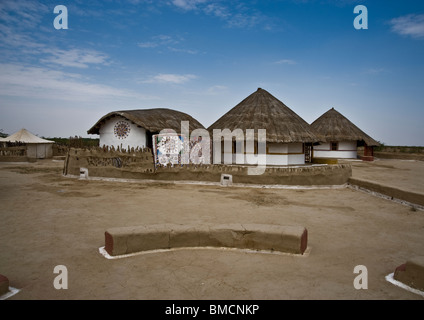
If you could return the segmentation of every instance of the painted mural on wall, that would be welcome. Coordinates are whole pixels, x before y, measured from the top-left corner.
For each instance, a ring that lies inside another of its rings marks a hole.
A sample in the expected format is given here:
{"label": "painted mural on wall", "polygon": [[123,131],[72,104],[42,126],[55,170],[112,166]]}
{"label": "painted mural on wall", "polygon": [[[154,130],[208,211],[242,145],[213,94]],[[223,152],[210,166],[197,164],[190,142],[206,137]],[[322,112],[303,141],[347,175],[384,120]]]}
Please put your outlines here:
{"label": "painted mural on wall", "polygon": [[131,128],[130,124],[126,121],[119,121],[115,124],[114,129],[114,135],[119,139],[125,139],[129,134],[131,130]]}
{"label": "painted mural on wall", "polygon": [[154,159],[155,167],[160,167],[173,166],[177,165],[181,166],[189,164],[210,164],[210,150],[209,141],[206,145],[202,139],[202,137],[192,137],[191,139],[187,139],[184,135],[170,134],[159,134],[152,137],[153,141]]}

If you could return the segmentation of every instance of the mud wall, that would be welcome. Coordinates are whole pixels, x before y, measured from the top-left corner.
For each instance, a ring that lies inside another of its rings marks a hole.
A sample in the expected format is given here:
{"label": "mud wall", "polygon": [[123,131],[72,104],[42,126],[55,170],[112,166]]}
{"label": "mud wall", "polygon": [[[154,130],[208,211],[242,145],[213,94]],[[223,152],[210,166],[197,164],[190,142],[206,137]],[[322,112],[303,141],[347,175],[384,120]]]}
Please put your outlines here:
{"label": "mud wall", "polygon": [[[374,148],[374,157],[382,159],[396,159],[413,160],[417,160],[424,161],[424,147],[410,147],[404,146],[406,147],[398,146],[399,147],[393,146],[383,146]],[[358,147],[358,156],[364,156],[364,147]]]}
{"label": "mud wall", "polygon": [[17,146],[15,147],[0,147],[0,162],[25,162],[29,161],[29,159],[27,155],[27,147],[25,146]]}
{"label": "mud wall", "polygon": [[194,225],[160,224],[108,229],[105,233],[105,249],[110,255],[115,256],[145,251],[176,248],[201,247],[233,248],[259,250],[276,251],[298,254],[303,254],[307,248],[307,241],[308,233],[306,228],[301,226],[288,226],[256,224]]}
{"label": "mud wall", "polygon": [[186,167],[170,168],[158,168],[155,174],[159,180],[194,180],[219,182],[222,174],[228,174],[232,175],[233,183],[254,184],[303,185],[339,185],[347,183],[348,180],[352,173],[351,168],[349,164],[341,164],[339,165],[313,166],[283,167],[268,167],[262,175],[247,175],[248,168],[239,166],[215,165],[209,165],[197,166],[191,165]]}
{"label": "mud wall", "polygon": [[374,152],[374,156],[377,158],[386,159],[396,159],[413,160],[417,160],[424,161],[424,154],[416,153],[410,153],[392,152],[394,153],[386,152]]}
{"label": "mud wall", "polygon": [[66,175],[80,175],[80,168],[88,168],[90,176],[124,178],[128,178],[129,173],[154,173],[153,156],[149,148],[133,149],[135,148],[119,150],[112,147],[105,147],[103,148],[77,149],[75,148],[70,148],[65,159],[63,174]]}
{"label": "mud wall", "polygon": [[233,176],[233,183],[254,184],[305,185],[339,185],[347,183],[352,174],[351,164],[345,164],[314,166],[280,167],[267,167],[263,175],[247,175],[248,167],[232,165],[194,165],[158,167],[155,169],[153,162],[153,156],[149,148],[141,150],[131,151],[120,151],[98,148],[89,150],[79,149],[70,149],[64,164],[64,175],[80,176],[80,168],[88,168],[88,177],[100,177],[130,179],[141,179],[175,181],[176,180],[220,182],[222,174],[229,174]]}
{"label": "mud wall", "polygon": [[349,184],[363,188],[394,198],[399,199],[423,206],[424,206],[424,197],[422,194],[403,190],[387,186],[372,182],[358,179],[350,178],[349,180]]}

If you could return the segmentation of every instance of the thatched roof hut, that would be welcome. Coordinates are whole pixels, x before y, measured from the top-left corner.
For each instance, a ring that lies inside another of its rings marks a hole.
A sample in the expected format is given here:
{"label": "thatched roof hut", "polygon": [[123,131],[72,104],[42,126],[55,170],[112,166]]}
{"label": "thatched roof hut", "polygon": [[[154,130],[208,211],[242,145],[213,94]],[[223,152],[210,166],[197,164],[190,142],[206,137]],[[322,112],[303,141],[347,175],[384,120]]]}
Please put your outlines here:
{"label": "thatched roof hut", "polygon": [[146,109],[132,110],[114,111],[107,114],[101,118],[88,130],[88,134],[100,134],[100,146],[112,146],[126,149],[129,148],[146,147],[153,148],[153,137],[165,129],[169,129],[174,130],[177,134],[182,134],[182,121],[189,121],[189,133],[196,129],[205,129],[202,124],[188,114],[174,110],[165,108],[158,108],[154,109]]}
{"label": "thatched roof hut", "polygon": [[[213,137],[215,128],[221,130],[229,129],[231,132],[240,131],[254,130],[254,135],[255,141],[258,141],[259,130],[266,129],[266,161],[267,165],[300,165],[310,161],[311,157],[311,144],[320,140],[314,133],[310,127],[310,125],[278,99],[265,90],[258,88],[258,90],[247,97],[209,127],[208,130]],[[255,148],[254,152],[247,150],[247,139],[245,139],[246,145],[246,150],[243,150],[244,142],[240,141],[234,135],[235,141],[232,153],[227,143],[227,150],[214,146],[214,163],[223,159],[224,163],[242,163],[242,156],[244,153],[246,163],[252,164],[255,157],[259,152],[259,146]],[[225,147],[225,138],[224,139],[224,149]]]}
{"label": "thatched roof hut", "polygon": [[320,137],[323,142],[342,141],[356,141],[363,145],[364,143],[369,147],[381,145],[375,140],[365,133],[340,113],[333,108],[329,110],[317,119],[311,124],[311,127]]}
{"label": "thatched roof hut", "polygon": [[266,141],[272,143],[292,143],[296,142],[311,143],[319,140],[311,129],[309,124],[289,108],[282,102],[265,90],[258,88],[258,90],[250,95],[225,114],[208,128],[211,135],[214,129],[229,129],[232,131],[235,129],[255,129],[255,138],[257,138],[257,129],[266,129]]}
{"label": "thatched roof hut", "polygon": [[181,121],[189,121],[189,128],[190,132],[195,129],[204,129],[204,126],[199,122],[188,114],[174,110],[165,108],[156,108],[154,109],[126,110],[122,111],[114,111],[107,114],[97,121],[95,125],[86,132],[89,134],[98,134],[101,126],[110,119],[117,116],[122,117],[147,130],[153,133],[157,133],[164,129],[171,129],[177,132],[177,133],[181,131]]}

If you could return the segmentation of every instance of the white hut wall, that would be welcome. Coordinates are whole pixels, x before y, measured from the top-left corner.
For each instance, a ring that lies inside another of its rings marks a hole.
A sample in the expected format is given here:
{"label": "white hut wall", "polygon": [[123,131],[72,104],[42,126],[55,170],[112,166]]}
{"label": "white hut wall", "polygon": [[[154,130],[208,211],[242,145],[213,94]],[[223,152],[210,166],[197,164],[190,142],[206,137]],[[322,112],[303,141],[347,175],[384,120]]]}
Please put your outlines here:
{"label": "white hut wall", "polygon": [[314,152],[313,153],[315,158],[330,158],[349,159],[353,159],[357,158],[357,141],[342,141],[337,143],[337,150],[332,150],[332,143],[328,142],[329,143],[322,143],[319,145],[313,147]]}
{"label": "white hut wall", "polygon": [[[100,135],[100,142],[99,144],[101,147],[105,145],[110,147],[112,146],[121,148],[121,144],[124,149],[133,148],[142,148],[146,147],[147,143],[147,139],[146,130],[140,127],[128,120],[123,117],[114,117],[106,121],[106,123],[102,125],[99,131]],[[115,128],[121,120],[121,123],[127,125],[129,129],[127,134],[122,134],[122,132],[116,132]]]}
{"label": "white hut wall", "polygon": [[[299,143],[266,143],[266,165],[301,165],[305,163],[304,145],[300,141]],[[232,152],[226,152],[223,141],[221,144],[221,163],[226,164],[256,164],[258,160],[258,149],[256,145],[254,153],[248,152],[246,146],[240,147],[244,156],[241,161],[237,161],[236,146],[239,142],[233,144]]]}
{"label": "white hut wall", "polygon": [[303,143],[267,143],[267,165],[298,165],[305,164],[305,159]]}

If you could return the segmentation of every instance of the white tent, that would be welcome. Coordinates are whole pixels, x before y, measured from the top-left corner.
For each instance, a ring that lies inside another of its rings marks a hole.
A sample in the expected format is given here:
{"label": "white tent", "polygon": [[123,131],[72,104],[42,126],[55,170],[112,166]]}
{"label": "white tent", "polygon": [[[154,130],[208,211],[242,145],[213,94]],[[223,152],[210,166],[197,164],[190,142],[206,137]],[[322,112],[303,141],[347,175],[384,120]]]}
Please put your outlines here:
{"label": "white tent", "polygon": [[0,137],[0,147],[3,147],[6,143],[7,139],[5,138]]}
{"label": "white tent", "polygon": [[21,129],[21,130],[1,140],[0,141],[5,142],[19,142],[25,144],[27,147],[27,158],[35,158],[40,159],[47,158],[51,158],[53,154],[52,149],[52,145],[54,141],[47,140],[36,136],[25,129]]}

